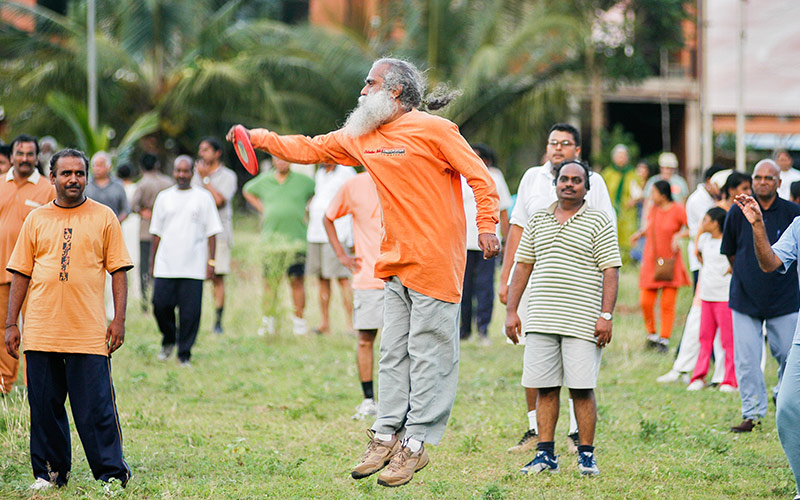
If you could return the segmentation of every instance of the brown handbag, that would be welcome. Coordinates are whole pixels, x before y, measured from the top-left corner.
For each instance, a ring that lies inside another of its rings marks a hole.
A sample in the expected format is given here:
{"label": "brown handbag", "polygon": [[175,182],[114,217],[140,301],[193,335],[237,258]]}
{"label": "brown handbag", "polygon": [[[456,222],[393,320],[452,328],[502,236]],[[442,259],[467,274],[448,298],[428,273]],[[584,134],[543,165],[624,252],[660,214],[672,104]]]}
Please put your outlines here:
{"label": "brown handbag", "polygon": [[[653,277],[655,282],[672,282],[674,278],[676,260],[674,252],[672,257],[658,257],[656,256],[654,273]],[[652,235],[655,250],[657,255],[658,253],[654,243],[657,241],[655,233],[655,224],[651,224],[653,228]]]}

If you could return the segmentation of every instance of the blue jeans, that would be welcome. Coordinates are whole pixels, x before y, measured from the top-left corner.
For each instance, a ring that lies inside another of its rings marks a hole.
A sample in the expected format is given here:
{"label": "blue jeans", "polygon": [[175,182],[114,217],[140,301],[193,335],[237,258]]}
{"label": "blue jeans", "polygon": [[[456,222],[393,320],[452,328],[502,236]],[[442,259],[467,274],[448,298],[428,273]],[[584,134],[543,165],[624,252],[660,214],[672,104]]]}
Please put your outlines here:
{"label": "blue jeans", "polygon": [[800,346],[794,344],[788,356],[780,390],[778,394],[776,416],[778,435],[795,477],[796,485],[800,492],[800,353]]}
{"label": "blue jeans", "polygon": [[742,406],[742,415],[744,419],[758,420],[766,415],[768,403],[766,385],[760,368],[763,338],[762,325],[766,325],[768,343],[772,354],[779,366],[777,371],[778,381],[773,393],[776,396],[780,387],[798,316],[796,312],[772,318],[756,318],[733,310],[734,354],[736,372]]}

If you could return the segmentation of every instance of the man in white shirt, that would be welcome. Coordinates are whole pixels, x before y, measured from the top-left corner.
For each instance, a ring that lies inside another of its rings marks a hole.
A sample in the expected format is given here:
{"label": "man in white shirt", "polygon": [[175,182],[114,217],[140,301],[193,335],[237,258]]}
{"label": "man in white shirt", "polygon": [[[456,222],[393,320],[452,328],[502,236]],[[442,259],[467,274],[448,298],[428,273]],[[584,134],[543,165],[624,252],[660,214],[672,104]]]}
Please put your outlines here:
{"label": "man in white shirt", "polygon": [[[484,259],[483,253],[478,244],[478,230],[476,221],[477,207],[474,195],[465,178],[461,176],[463,202],[465,211],[467,260],[465,269],[460,314],[460,340],[467,340],[472,334],[473,306],[475,310],[475,321],[481,345],[489,345],[488,328],[493,313],[496,258]],[[484,144],[473,144],[473,149],[485,164],[496,186],[500,200],[499,204],[500,218],[496,231],[504,238],[508,235],[508,212],[512,204],[511,196],[508,187],[501,171],[495,167],[496,156],[493,150]]]}
{"label": "man in white shirt", "polygon": [[[347,320],[350,323],[352,316],[352,290],[350,284],[350,271],[340,263],[329,241],[323,223],[325,212],[342,185],[356,174],[354,168],[331,163],[321,163],[315,175],[315,192],[309,203],[309,221],[306,238],[307,242],[306,275],[319,277],[319,297],[321,313],[321,325],[314,331],[319,334],[330,334],[329,307],[331,292],[331,280],[338,280]],[[339,239],[345,249],[353,248],[352,235],[352,216],[348,215],[333,222]]]}
{"label": "man in white shirt", "polygon": [[221,322],[225,299],[224,276],[230,273],[231,267],[231,250],[233,243],[233,212],[232,207],[233,197],[237,189],[237,176],[233,171],[221,163],[222,149],[221,143],[215,137],[206,137],[199,142],[198,149],[198,158],[195,172],[192,181],[194,187],[207,190],[213,197],[224,230],[216,241],[215,253],[212,257],[215,262],[214,273],[210,279],[213,283],[216,312],[213,333],[222,335],[223,331]]}
{"label": "man in white shirt", "polygon": [[780,174],[781,182],[778,191],[778,196],[786,200],[791,200],[790,191],[792,182],[800,181],[800,171],[794,168],[793,167],[794,160],[787,150],[776,150],[773,155],[773,157],[780,169]]}
{"label": "man in white shirt", "polygon": [[[502,303],[506,304],[508,291],[508,279],[510,275],[514,257],[522,235],[523,229],[532,215],[539,210],[545,209],[557,200],[555,185],[555,173],[560,165],[565,162],[578,159],[581,151],[580,132],[570,124],[558,123],[550,128],[546,150],[547,161],[544,165],[528,169],[520,182],[515,205],[511,215],[509,233],[506,240],[506,248],[501,272],[499,297]],[[605,182],[599,174],[591,173],[590,178],[591,188],[585,197],[588,207],[601,210],[609,216],[616,228],[616,215]],[[527,452],[535,446],[538,436],[536,417],[536,403],[538,391],[532,388],[526,388],[529,427],[517,445],[509,448],[509,452]],[[571,453],[577,453],[578,439],[577,422],[574,415],[572,400],[570,400],[570,424],[568,444]],[[526,288],[521,299],[518,310],[523,318],[527,309],[528,288]]]}
{"label": "man in white shirt", "polygon": [[[186,367],[190,366],[191,349],[195,341],[200,322],[203,280],[213,277],[215,261],[208,256],[215,256],[216,235],[222,233],[223,229],[214,199],[208,191],[192,187],[193,161],[191,157],[183,155],[175,159],[173,173],[176,184],[158,194],[153,208],[150,231],[153,235],[151,265],[154,278],[153,297],[153,309],[162,337],[162,348],[158,358],[163,361],[169,358],[177,342],[179,365]],[[176,329],[175,314],[176,305],[179,312],[179,321]]]}

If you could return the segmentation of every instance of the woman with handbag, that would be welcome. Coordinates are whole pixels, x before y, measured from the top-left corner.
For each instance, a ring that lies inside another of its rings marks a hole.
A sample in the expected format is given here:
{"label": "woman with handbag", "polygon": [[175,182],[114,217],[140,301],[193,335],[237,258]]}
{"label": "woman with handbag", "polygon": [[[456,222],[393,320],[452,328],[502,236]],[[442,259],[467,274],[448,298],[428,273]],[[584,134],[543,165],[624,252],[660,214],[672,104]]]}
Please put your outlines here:
{"label": "woman with handbag", "polygon": [[[655,182],[650,193],[651,208],[647,217],[647,225],[632,236],[632,243],[646,235],[643,257],[640,272],[640,303],[647,333],[647,347],[655,348],[662,352],[667,352],[675,316],[675,306],[678,287],[690,285],[679,245],[680,239],[688,236],[686,213],[683,205],[673,202],[670,183],[666,181],[660,180]],[[656,333],[654,309],[659,290],[661,290],[661,324],[660,335]]]}

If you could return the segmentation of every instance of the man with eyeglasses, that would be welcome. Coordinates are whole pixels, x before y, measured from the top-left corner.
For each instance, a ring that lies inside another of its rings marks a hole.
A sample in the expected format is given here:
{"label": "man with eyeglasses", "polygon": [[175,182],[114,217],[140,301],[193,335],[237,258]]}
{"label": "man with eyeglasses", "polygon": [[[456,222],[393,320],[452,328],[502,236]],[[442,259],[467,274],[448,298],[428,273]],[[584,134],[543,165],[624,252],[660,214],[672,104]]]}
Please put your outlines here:
{"label": "man with eyeglasses", "polygon": [[[784,273],[762,271],[756,256],[753,241],[753,229],[739,206],[735,204],[728,213],[721,243],[721,253],[727,255],[733,270],[730,291],[729,305],[732,311],[733,323],[735,366],[741,402],[743,422],[731,428],[732,433],[751,432],[765,415],[768,407],[767,391],[761,367],[763,340],[762,328],[766,326],[767,340],[773,356],[778,362],[778,383],[773,390],[773,401],[778,394],[792,340],[800,306],[800,291],[798,287],[797,264],[793,263]],[[775,244],[800,212],[800,206],[777,197],[777,192],[780,185],[780,169],[772,159],[765,159],[756,164],[753,174],[753,192],[761,213],[770,245]]]}
{"label": "man with eyeglasses", "polygon": [[[571,125],[563,123],[557,123],[550,128],[546,149],[546,163],[541,166],[528,168],[520,182],[517,195],[517,201],[512,211],[501,273],[499,295],[502,303],[506,305],[508,293],[508,279],[511,273],[513,262],[524,228],[535,212],[546,209],[557,200],[555,181],[555,175],[562,163],[580,158],[581,140],[579,131]],[[538,392],[535,388],[525,388],[528,411],[528,429],[523,435],[518,444],[509,448],[508,452],[519,453],[530,451],[535,446],[538,439],[538,430],[536,412]],[[590,172],[589,180],[592,188],[586,195],[587,206],[605,212],[613,222],[613,227],[616,228],[616,216],[606,184],[600,175]],[[574,413],[572,400],[570,398],[570,420],[568,445],[570,452],[576,453],[579,440],[577,422]],[[524,331],[529,288],[525,288],[518,310],[521,314],[523,331]]]}

